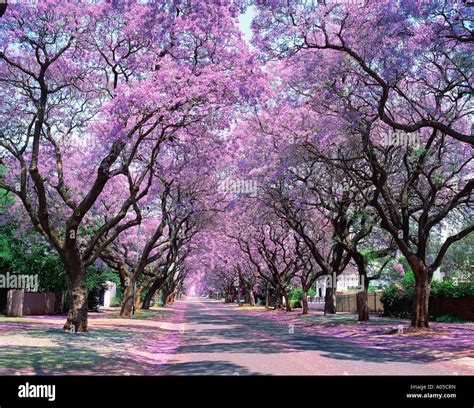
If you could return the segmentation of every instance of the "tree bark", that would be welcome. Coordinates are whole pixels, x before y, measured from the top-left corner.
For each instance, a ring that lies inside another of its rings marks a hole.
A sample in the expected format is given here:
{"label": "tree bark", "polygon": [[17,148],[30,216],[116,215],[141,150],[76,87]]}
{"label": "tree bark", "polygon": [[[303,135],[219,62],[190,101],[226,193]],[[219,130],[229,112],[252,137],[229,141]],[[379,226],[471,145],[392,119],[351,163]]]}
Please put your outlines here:
{"label": "tree bark", "polygon": [[126,286],[124,291],[123,296],[120,314],[121,317],[130,317],[132,312],[133,302],[133,289],[134,283],[130,282],[128,286]]}
{"label": "tree bark", "polygon": [[411,326],[417,328],[429,328],[429,297],[431,286],[426,280],[417,280],[415,285],[415,289],[413,311]]}
{"label": "tree bark", "polygon": [[150,308],[150,304],[154,294],[160,289],[163,283],[164,279],[158,279],[154,281],[152,285],[148,290],[144,298],[142,306],[142,309],[148,309]]}
{"label": "tree bark", "polygon": [[167,303],[168,299],[168,294],[166,290],[162,289],[161,299],[162,301],[162,306],[165,307]]}
{"label": "tree bark", "polygon": [[69,261],[66,267],[68,287],[69,299],[69,310],[67,320],[63,328],[65,331],[74,332],[88,332],[88,298],[87,285],[84,266],[80,260],[75,261]]}
{"label": "tree bark", "polygon": [[308,314],[309,310],[308,302],[307,291],[304,289],[303,288],[302,295],[302,314]]}
{"label": "tree bark", "polygon": [[359,268],[359,277],[362,281],[363,285],[363,291],[357,292],[356,297],[357,308],[358,314],[358,321],[368,321],[369,319],[368,293],[369,281],[366,275],[365,270],[365,265],[363,269]]}
{"label": "tree bark", "polygon": [[248,291],[248,299],[250,306],[255,306],[255,298],[253,292],[252,288],[251,290],[250,288]]}
{"label": "tree bark", "polygon": [[146,289],[146,285],[144,283],[142,286],[138,287],[137,288],[135,295],[135,310],[140,310],[141,308],[141,302],[140,297],[141,299],[141,293]]}
{"label": "tree bark", "polygon": [[282,290],[283,294],[283,298],[285,299],[285,304],[287,313],[292,311],[292,309],[288,294],[286,290]]}
{"label": "tree bark", "polygon": [[151,300],[153,299],[153,295],[156,293],[156,289],[154,290],[152,290],[153,286],[152,287],[148,289],[147,293],[145,295],[141,308],[145,310],[147,310],[150,308]]}
{"label": "tree bark", "polygon": [[281,291],[279,287],[276,287],[274,297],[275,295],[275,301],[274,310],[278,310],[283,308],[282,296]]}
{"label": "tree bark", "polygon": [[124,266],[124,264],[120,262],[118,265],[118,269],[121,287],[122,289],[122,295],[128,283],[131,279],[131,275],[128,270],[126,266]]}
{"label": "tree bark", "polygon": [[174,302],[174,298],[175,292],[173,292],[169,294],[166,299],[167,299],[167,304]]}
{"label": "tree bark", "polygon": [[266,286],[265,301],[265,308],[268,309],[269,309],[269,285],[268,282]]}
{"label": "tree bark", "polygon": [[324,310],[324,314],[336,314],[336,288],[330,287],[326,287],[325,300]]}
{"label": "tree bark", "polygon": [[431,282],[432,274],[428,267],[419,259],[414,256],[407,258],[414,274],[415,280],[415,290],[413,302],[413,311],[412,315],[411,326],[415,328],[429,328],[429,297],[431,289]]}
{"label": "tree bark", "polygon": [[6,316],[11,317],[23,317],[24,294],[24,290],[8,290],[7,295]]}
{"label": "tree bark", "polygon": [[368,295],[368,293],[367,288],[362,291],[358,292],[357,291],[356,298],[358,314],[358,321],[368,321],[369,319]]}
{"label": "tree bark", "polygon": [[233,303],[235,299],[235,297],[233,293],[227,292],[226,291],[225,298],[225,303]]}

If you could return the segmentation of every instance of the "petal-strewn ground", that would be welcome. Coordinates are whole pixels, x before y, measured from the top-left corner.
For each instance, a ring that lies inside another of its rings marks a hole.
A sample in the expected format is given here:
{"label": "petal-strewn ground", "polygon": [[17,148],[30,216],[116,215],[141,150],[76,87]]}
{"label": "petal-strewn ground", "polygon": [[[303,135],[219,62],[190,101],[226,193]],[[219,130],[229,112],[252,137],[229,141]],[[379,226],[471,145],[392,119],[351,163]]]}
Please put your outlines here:
{"label": "petal-strewn ground", "polygon": [[93,374],[126,375],[158,375],[162,373],[161,368],[167,361],[178,345],[179,337],[179,330],[183,317],[184,308],[177,307],[164,310],[141,311],[131,319],[118,318],[118,311],[114,310],[90,314],[90,333],[64,333],[61,329],[66,316],[33,316],[21,319],[0,318],[0,374],[72,375],[79,374],[89,375]]}
{"label": "petal-strewn ground", "polygon": [[245,308],[199,299],[176,303],[166,308],[139,312],[131,319],[121,319],[116,308],[90,315],[90,333],[67,334],[61,330],[65,316],[39,316],[13,319],[0,317],[0,374],[70,375],[74,374],[147,375],[181,375],[198,374],[237,375],[261,374],[346,375],[455,375],[474,374],[472,339],[474,335],[474,324],[456,324],[434,323],[435,332],[426,334],[392,333],[402,325],[408,327],[408,321],[373,317],[369,323],[358,324],[353,314],[340,314],[328,317],[317,312],[303,317],[298,311],[287,313]]}

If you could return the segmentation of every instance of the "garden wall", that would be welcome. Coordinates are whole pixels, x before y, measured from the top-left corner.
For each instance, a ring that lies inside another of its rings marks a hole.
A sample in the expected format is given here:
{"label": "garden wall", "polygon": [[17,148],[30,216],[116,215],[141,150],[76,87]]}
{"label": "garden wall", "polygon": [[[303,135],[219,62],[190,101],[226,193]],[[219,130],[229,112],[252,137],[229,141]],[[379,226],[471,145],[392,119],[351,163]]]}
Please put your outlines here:
{"label": "garden wall", "polygon": [[[429,304],[429,313],[430,317],[449,316],[470,321],[474,321],[474,297],[470,296],[450,297],[444,297],[439,296],[435,297],[430,297]],[[400,316],[410,317],[412,310],[412,302],[405,299],[398,300],[389,305],[385,304],[385,308],[384,315],[391,316]]]}
{"label": "garden wall", "polygon": [[429,304],[430,315],[437,317],[440,316],[447,315],[455,317],[466,320],[474,321],[474,297],[470,296],[464,296],[460,297],[440,297],[430,298],[430,306]]}
{"label": "garden wall", "polygon": [[9,316],[37,315],[50,314],[57,314],[62,312],[63,297],[61,293],[49,293],[27,292],[20,290],[9,290],[8,293],[6,305],[6,315]]}
{"label": "garden wall", "polygon": [[[356,293],[349,293],[351,294],[337,295],[336,298],[336,312],[357,312],[357,306]],[[383,292],[368,292],[368,304],[370,312],[383,312],[384,308],[382,303],[380,299]]]}
{"label": "garden wall", "polygon": [[40,293],[26,292],[24,297],[23,310],[23,315],[33,315],[52,314],[56,314],[61,313],[62,309],[62,294],[50,293]]}

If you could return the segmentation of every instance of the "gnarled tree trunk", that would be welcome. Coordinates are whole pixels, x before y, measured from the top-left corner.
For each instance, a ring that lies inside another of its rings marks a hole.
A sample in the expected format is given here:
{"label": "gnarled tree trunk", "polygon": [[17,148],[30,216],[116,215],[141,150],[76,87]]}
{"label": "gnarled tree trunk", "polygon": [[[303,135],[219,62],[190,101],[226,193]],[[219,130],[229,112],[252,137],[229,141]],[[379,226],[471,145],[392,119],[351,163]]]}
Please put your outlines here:
{"label": "gnarled tree trunk", "polygon": [[429,298],[431,287],[432,271],[425,265],[423,261],[413,254],[412,256],[406,257],[414,274],[415,280],[415,290],[413,302],[413,311],[412,315],[411,326],[415,328],[429,328]]}
{"label": "gnarled tree trunk", "polygon": [[146,289],[147,285],[145,284],[144,284],[139,287],[137,287],[135,295],[135,306],[134,304],[135,310],[140,310],[141,308],[141,293]]}
{"label": "gnarled tree trunk", "polygon": [[431,286],[426,280],[417,280],[415,284],[415,288],[413,310],[411,326],[417,328],[429,328],[429,298]]}
{"label": "gnarled tree trunk", "polygon": [[134,284],[133,282],[129,282],[129,283],[125,288],[124,290],[122,302],[120,314],[121,317],[130,317],[132,312],[133,304],[133,288]]}
{"label": "gnarled tree trunk", "polygon": [[167,298],[167,304],[170,303],[174,302],[175,294],[174,290],[173,292],[168,295]]}
{"label": "gnarled tree trunk", "polygon": [[324,314],[336,314],[336,288],[330,287],[326,287],[325,299],[324,310]]}
{"label": "gnarled tree trunk", "polygon": [[283,309],[283,304],[281,290],[279,287],[276,287],[275,290],[275,295],[274,293],[275,301],[274,310],[278,310]]}
{"label": "gnarled tree trunk", "polygon": [[250,288],[248,291],[248,302],[250,305],[251,306],[255,306],[255,298],[253,292],[252,288],[251,290]]}
{"label": "gnarled tree trunk", "polygon": [[302,294],[302,314],[308,314],[309,310],[308,300],[307,291],[303,289]]}
{"label": "gnarled tree trunk", "polygon": [[369,319],[368,295],[368,292],[365,288],[365,290],[358,292],[357,291],[356,297],[358,316],[358,321],[368,321]]}
{"label": "gnarled tree trunk", "polygon": [[269,309],[269,285],[268,282],[266,286],[265,297],[265,308],[268,309]]}
{"label": "gnarled tree trunk", "polygon": [[233,303],[234,299],[234,297],[233,293],[229,292],[225,292],[225,303]]}
{"label": "gnarled tree trunk", "polygon": [[168,295],[169,295],[167,291],[163,289],[162,288],[161,298],[162,302],[162,306],[165,307],[167,305],[168,301]]}
{"label": "gnarled tree trunk", "polygon": [[288,292],[286,290],[282,290],[283,296],[283,297],[285,300],[285,304],[286,310],[287,312],[291,312],[292,310],[291,304],[289,299]]}
{"label": "gnarled tree trunk", "polygon": [[154,295],[161,287],[163,285],[164,279],[156,279],[148,290],[144,298],[142,305],[142,309],[149,309],[151,301]]}
{"label": "gnarled tree trunk", "polygon": [[358,321],[368,321],[369,319],[368,293],[369,280],[368,280],[366,275],[359,273],[359,277],[363,280],[363,291],[357,292],[356,297],[357,308],[358,314]]}
{"label": "gnarled tree trunk", "polygon": [[80,259],[78,259],[73,261],[69,260],[66,266],[69,300],[69,310],[67,320],[64,326],[64,330],[72,332],[88,332],[88,295],[86,278],[85,273],[85,269]]}

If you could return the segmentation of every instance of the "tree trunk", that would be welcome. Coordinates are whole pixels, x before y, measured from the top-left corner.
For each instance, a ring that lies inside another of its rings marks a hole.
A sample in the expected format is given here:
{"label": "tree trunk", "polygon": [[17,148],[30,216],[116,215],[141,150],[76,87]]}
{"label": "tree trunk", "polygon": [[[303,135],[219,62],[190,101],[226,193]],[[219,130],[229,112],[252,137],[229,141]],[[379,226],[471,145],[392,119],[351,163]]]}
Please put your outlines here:
{"label": "tree trunk", "polygon": [[336,314],[336,288],[330,287],[326,287],[325,301],[324,310],[324,314]]}
{"label": "tree trunk", "polygon": [[162,306],[165,307],[167,303],[167,296],[168,298],[167,292],[163,289],[161,294]]}
{"label": "tree trunk", "polygon": [[429,296],[431,287],[429,283],[425,280],[416,280],[415,289],[413,311],[411,326],[417,328],[429,328]]}
{"label": "tree trunk", "polygon": [[[158,279],[154,281],[152,285],[148,290],[144,298],[142,306],[142,309],[149,309],[150,305],[152,299],[154,294],[160,289],[163,283],[164,279]],[[156,303],[158,304],[158,296],[156,299]]]}
{"label": "tree trunk", "polygon": [[129,282],[129,286],[125,286],[125,290],[124,290],[121,308],[120,315],[122,317],[130,317],[132,312],[133,302],[133,288],[134,284]]}
{"label": "tree trunk", "polygon": [[140,301],[142,291],[146,289],[146,285],[145,284],[137,288],[135,295],[135,310],[140,310],[141,308],[141,299]]}
{"label": "tree trunk", "polygon": [[269,285],[268,282],[266,286],[265,303],[265,308],[268,309],[269,307]]}
{"label": "tree trunk", "polygon": [[307,291],[304,289],[303,288],[302,295],[302,314],[308,314],[309,310],[308,302]]}
{"label": "tree trunk", "polygon": [[156,292],[156,290],[151,289],[154,287],[150,287],[145,295],[141,308],[145,310],[148,310],[150,307],[151,301],[153,298],[153,296]]}
{"label": "tree trunk", "polygon": [[84,266],[80,260],[74,262],[69,262],[69,265],[65,265],[67,274],[69,301],[69,310],[67,320],[63,328],[65,331],[74,332],[88,332],[88,298],[87,285]]}
{"label": "tree trunk", "polygon": [[368,295],[368,293],[367,288],[362,291],[358,292],[357,291],[356,298],[358,314],[358,321],[368,321],[369,319]]}
{"label": "tree trunk", "polygon": [[420,259],[414,256],[412,257],[407,257],[415,277],[415,290],[413,302],[413,309],[411,326],[415,328],[429,328],[429,298],[431,287],[431,279],[432,275],[429,270]]}
{"label": "tree trunk", "polygon": [[233,293],[231,292],[226,292],[225,304],[226,303],[233,303],[235,299],[235,297]]}
{"label": "tree trunk", "polygon": [[250,306],[255,306],[255,298],[253,292],[252,288],[251,290],[250,288],[248,291],[248,298]]}
{"label": "tree trunk", "polygon": [[285,304],[287,313],[292,311],[292,309],[288,294],[286,290],[282,290],[284,299],[285,299]]}
{"label": "tree trunk", "polygon": [[24,290],[8,290],[7,293],[6,316],[11,317],[23,317],[24,294]]}
{"label": "tree trunk", "polygon": [[275,301],[274,310],[281,309],[283,308],[281,291],[279,287],[277,287],[276,289],[275,287],[275,292],[274,297],[275,295]]}
{"label": "tree trunk", "polygon": [[119,275],[121,288],[122,288],[122,296],[124,292],[126,287],[129,283],[131,280],[131,275],[128,269],[121,263],[119,263],[118,268]]}
{"label": "tree trunk", "polygon": [[369,319],[368,293],[369,280],[365,273],[365,267],[363,272],[359,271],[359,277],[362,281],[363,287],[363,291],[357,292],[356,297],[357,308],[358,314],[358,321],[368,321]]}

